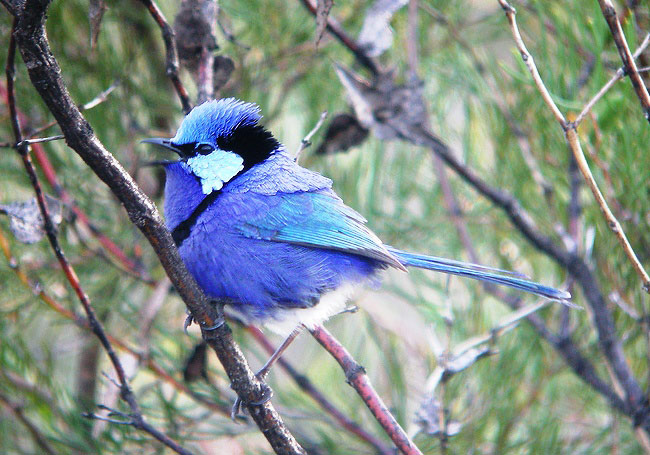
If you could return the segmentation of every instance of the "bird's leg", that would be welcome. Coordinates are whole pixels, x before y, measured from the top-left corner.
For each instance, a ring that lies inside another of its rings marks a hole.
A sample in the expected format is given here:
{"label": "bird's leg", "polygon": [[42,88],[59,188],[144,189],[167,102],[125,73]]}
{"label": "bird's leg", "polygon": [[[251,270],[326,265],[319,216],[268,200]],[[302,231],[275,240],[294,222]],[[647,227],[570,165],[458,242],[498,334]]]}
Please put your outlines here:
{"label": "bird's leg", "polygon": [[[301,323],[289,335],[274,352],[262,367],[255,375],[258,380],[264,381],[270,370],[274,364],[282,355],[293,341],[300,333],[304,327]],[[241,409],[242,401],[238,396],[233,405],[231,412],[231,419],[235,420]],[[272,395],[272,390],[268,388],[261,400],[250,403],[256,405],[261,405],[271,399]]]}
{"label": "bird's leg", "polygon": [[274,363],[279,359],[284,352],[298,335],[304,327],[303,325],[298,325],[276,350],[262,367],[256,374],[256,377],[261,380],[265,379]]}

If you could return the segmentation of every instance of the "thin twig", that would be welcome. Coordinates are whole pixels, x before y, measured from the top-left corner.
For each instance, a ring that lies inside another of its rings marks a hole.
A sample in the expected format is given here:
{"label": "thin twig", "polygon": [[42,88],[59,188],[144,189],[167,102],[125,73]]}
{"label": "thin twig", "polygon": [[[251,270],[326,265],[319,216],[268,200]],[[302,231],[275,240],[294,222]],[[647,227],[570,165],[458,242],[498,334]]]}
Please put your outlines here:
{"label": "thin twig", "polygon": [[[55,226],[50,215],[48,206],[29,153],[29,145],[24,143],[18,116],[14,91],[15,69],[14,65],[16,45],[14,34],[18,20],[16,19],[13,24],[7,59],[6,69],[8,101],[12,125],[17,145],[16,149],[22,160],[30,181],[34,189],[47,237],[58,261],[67,279],[81,303],[87,316],[90,327],[100,341],[111,361],[118,376],[121,396],[127,403],[131,409],[134,426],[148,433],[174,450],[178,445],[165,435],[146,423],[142,415],[135,397],[128,383],[123,367],[108,338],[101,323],[97,318],[87,295],[83,289],[76,273],[68,261],[58,241]],[[190,452],[183,450],[177,453],[189,454]]]}
{"label": "thin twig", "polygon": [[301,153],[307,148],[312,145],[311,140],[315,133],[320,129],[324,122],[328,114],[328,111],[323,111],[320,116],[319,119],[315,125],[301,141],[300,145],[298,149],[295,154],[294,159],[297,163],[299,161]]}
{"label": "thin twig", "polygon": [[229,377],[233,388],[247,405],[247,409],[262,433],[277,453],[292,454],[305,454],[304,450],[285,426],[280,416],[270,402],[262,402],[268,390],[254,375],[240,349],[233,339],[231,331],[227,324],[216,324],[220,319],[218,309],[210,302],[187,270],[161,217],[152,201],[146,196],[112,154],[108,152],[73,102],[61,76],[62,71],[50,47],[45,30],[45,17],[49,3],[38,0],[25,0],[24,14],[18,17],[18,25],[14,35],[33,85],[58,122],[69,146],[86,162],[122,203],[133,224],[145,235],[177,291],[201,328],[202,336],[215,352]]}
{"label": "thin twig", "polygon": [[532,76],[534,82],[544,101],[551,110],[554,116],[559,123],[564,126],[566,121],[564,116],[556,105],[541,78],[538,71],[533,58],[527,49],[520,34],[516,21],[516,10],[504,0],[497,0],[505,12],[506,16],[511,28],[518,49],[524,62]]}
{"label": "thin twig", "polygon": [[188,93],[181,81],[179,75],[178,53],[176,44],[174,31],[167,21],[157,4],[152,0],[140,0],[148,9],[151,15],[158,25],[161,31],[166,50],[166,72],[171,81],[180,100],[184,113],[187,114],[192,108]]}
{"label": "thin twig", "polygon": [[119,424],[132,426],[137,429],[142,430],[150,434],[159,441],[180,455],[193,455],[193,452],[189,451],[155,428],[148,423],[138,414],[126,414],[103,406],[99,407],[110,412],[109,416],[118,416],[123,418],[124,420],[113,419],[109,417],[98,416],[98,415],[91,413],[84,414],[84,417],[94,419],[105,420],[113,424]]}
{"label": "thin twig", "polygon": [[15,145],[16,148],[19,148],[23,146],[31,145],[39,143],[44,143],[59,140],[66,138],[62,135],[56,135],[54,136],[46,137],[42,138],[26,139]]}
{"label": "thin twig", "polygon": [[[119,80],[116,80],[105,90],[100,93],[94,98],[88,102],[82,105],[78,105],[80,112],[91,109],[106,101],[108,97],[119,85]],[[27,136],[31,138],[35,136],[57,124],[57,121],[52,121],[36,129],[27,132]]]}
{"label": "thin twig", "polygon": [[[615,8],[610,0],[598,0],[599,5],[612,34],[615,43],[622,61],[625,73],[629,77],[635,92],[639,100],[646,119],[650,123],[650,96],[643,80],[638,72],[636,64],[626,40]],[[650,292],[650,288],[647,288],[648,292]]]}
{"label": "thin twig", "polygon": [[[532,58],[526,49],[518,29],[515,18],[516,11],[504,0],[498,0],[504,11],[510,25],[517,46],[544,100],[551,110],[563,129],[569,146],[583,175],[594,195],[607,220],[609,228],[614,231],[626,254],[641,277],[646,291],[650,293],[650,280],[640,264],[618,222],[609,209],[590,171],[580,145],[575,127],[568,124],[550,96],[536,68]],[[586,273],[581,271],[578,277],[593,308],[594,319],[602,349],[616,376],[626,391],[626,397],[633,410],[644,405],[644,395],[626,360],[620,340],[616,336],[615,326],[610,312],[602,300],[602,296],[591,295],[597,292],[597,288],[591,289],[582,279],[587,277]],[[570,265],[574,274],[578,271],[575,261]]]}
{"label": "thin twig", "polygon": [[348,383],[355,389],[371,412],[400,451],[406,455],[422,455],[420,451],[410,439],[392,415],[370,382],[364,368],[358,364],[346,349],[322,326],[318,326],[310,331],[313,337],[331,354],[340,365],[344,372]]}
{"label": "thin twig", "polygon": [[[598,101],[607,93],[612,86],[626,75],[625,67],[620,67],[612,77],[583,108],[574,121],[575,127],[577,128],[584,118]],[[647,47],[650,42],[650,33],[648,33],[633,55],[633,60],[635,60]],[[638,72],[642,72],[646,68],[641,68]]]}
{"label": "thin twig", "polygon": [[641,279],[643,289],[650,294],[650,278],[639,260],[618,220],[612,212],[600,190],[592,174],[581,147],[577,132],[575,128],[570,128],[565,131],[565,136],[579,168],[594,196],[607,222],[608,226],[616,236],[630,262]]}
{"label": "thin twig", "polygon": [[64,135],[58,135],[49,137],[30,139],[25,139],[18,144],[6,142],[0,143],[0,148],[17,148],[23,146],[31,145],[41,143],[49,142],[64,139]]}
{"label": "thin twig", "polygon": [[[344,31],[338,22],[329,15],[328,16],[326,29],[333,35],[346,47],[354,54],[358,61],[374,75],[381,73],[381,69],[376,60],[368,56],[362,47]],[[300,0],[305,7],[316,17],[317,9],[311,0]]]}

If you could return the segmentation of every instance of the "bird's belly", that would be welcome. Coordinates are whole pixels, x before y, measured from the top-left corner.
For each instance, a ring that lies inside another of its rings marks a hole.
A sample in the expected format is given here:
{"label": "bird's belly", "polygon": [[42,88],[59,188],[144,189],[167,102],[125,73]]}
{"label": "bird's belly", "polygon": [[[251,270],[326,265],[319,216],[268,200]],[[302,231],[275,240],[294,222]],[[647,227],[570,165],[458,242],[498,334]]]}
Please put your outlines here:
{"label": "bird's belly", "polygon": [[238,310],[240,307],[233,309],[235,314],[241,317],[249,323],[259,325],[263,325],[275,333],[285,337],[287,336],[300,325],[304,326],[308,329],[312,329],[319,325],[331,317],[343,312],[346,308],[346,303],[355,296],[362,284],[358,283],[347,283],[334,290],[326,292],[322,294],[318,303],[313,306],[306,308],[288,308],[276,307],[265,319],[256,319]]}
{"label": "bird's belly", "polygon": [[300,323],[312,327],[344,309],[345,304],[359,285],[372,280],[385,265],[375,260],[347,253],[270,241],[250,239],[234,234],[221,233],[218,238],[204,235],[198,229],[183,243],[179,251],[188,269],[209,297],[235,302],[230,306],[249,322],[268,325],[272,330],[282,333],[288,333]]}

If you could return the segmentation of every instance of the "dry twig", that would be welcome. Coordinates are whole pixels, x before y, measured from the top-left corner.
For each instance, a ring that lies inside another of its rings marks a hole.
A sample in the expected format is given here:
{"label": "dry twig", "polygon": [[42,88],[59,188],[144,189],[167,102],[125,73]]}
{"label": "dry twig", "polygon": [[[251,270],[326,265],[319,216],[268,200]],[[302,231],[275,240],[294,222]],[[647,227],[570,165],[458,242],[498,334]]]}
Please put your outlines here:
{"label": "dry twig", "polygon": [[122,365],[113,348],[100,321],[96,317],[88,296],[83,289],[76,273],[68,261],[58,241],[55,226],[50,215],[48,206],[29,153],[29,145],[23,141],[21,127],[19,122],[14,90],[15,69],[14,65],[16,45],[14,36],[19,21],[15,18],[12,30],[7,60],[6,69],[8,100],[12,125],[17,145],[16,149],[22,160],[30,181],[34,189],[43,221],[47,238],[66,277],[82,305],[93,333],[97,336],[105,350],[118,376],[121,396],[131,409],[130,421],[133,426],[146,432],[179,454],[189,455],[190,453],[170,438],[146,422],[141,412],[135,396],[130,387]]}
{"label": "dry twig", "polygon": [[[574,126],[577,128],[584,118],[591,110],[596,103],[612,88],[615,83],[622,79],[626,75],[626,71],[625,67],[620,67],[612,77],[596,94],[589,102],[587,102],[581,111],[573,122]],[[650,42],[650,33],[648,33],[633,55],[633,61],[635,61],[638,57],[647,47]],[[644,69],[640,69],[639,72],[643,70]]]}
{"label": "dry twig", "polygon": [[58,122],[69,146],[78,153],[93,170],[111,189],[124,206],[132,222],[141,230],[152,246],[176,289],[199,324],[204,338],[216,352],[226,371],[235,390],[247,405],[249,412],[266,438],[277,453],[304,454],[303,450],[284,425],[281,418],[270,403],[257,404],[265,395],[266,388],[254,376],[226,324],[219,326],[214,323],[220,319],[217,309],[211,304],[185,268],[171,237],[154,205],[117,161],[96,137],[72,100],[61,76],[61,70],[50,48],[45,31],[45,15],[49,3],[36,0],[27,0],[18,6],[10,4],[10,12],[16,11],[16,27],[14,36],[34,86]]}
{"label": "dry twig", "polygon": [[[639,74],[636,64],[626,40],[615,8],[610,0],[598,0],[599,5],[612,34],[615,43],[622,61],[625,73],[629,77],[633,87],[642,107],[646,120],[650,123],[650,95],[641,76]],[[650,293],[650,287],[646,290]]]}
{"label": "dry twig", "polygon": [[[283,368],[296,383],[300,389],[320,405],[323,410],[327,413],[343,428],[374,447],[381,455],[390,455],[395,452],[388,447],[380,440],[368,432],[362,427],[345,415],[313,385],[311,381],[305,376],[299,373],[284,357],[280,357],[277,362],[280,367]],[[276,350],[260,330],[252,326],[248,326],[248,331],[263,347],[269,354],[273,354]]]}
{"label": "dry twig", "polygon": [[[543,99],[563,129],[567,142],[579,168],[593,193],[607,221],[609,227],[614,231],[626,254],[642,279],[644,289],[650,293],[650,279],[639,262],[626,237],[620,225],[608,207],[592,175],[581,148],[575,126],[568,123],[552,99],[539,74],[532,58],[528,52],[521,38],[515,18],[516,10],[504,0],[498,0],[505,13],[511,28],[517,47],[533,78]],[[638,413],[645,414],[645,397],[626,360],[620,340],[616,337],[615,326],[610,312],[605,306],[602,298],[590,297],[590,294],[598,291],[585,286],[584,281],[582,285],[593,308],[593,318],[599,334],[599,341],[608,362],[618,382],[625,391],[627,405],[631,408],[628,413],[637,418]],[[644,427],[648,422],[643,422]]]}
{"label": "dry twig", "polygon": [[148,9],[153,18],[160,27],[166,50],[166,72],[172,83],[181,102],[184,113],[187,114],[192,108],[187,91],[181,81],[179,75],[178,53],[176,43],[174,36],[174,32],[164,16],[161,10],[153,0],[140,0]]}

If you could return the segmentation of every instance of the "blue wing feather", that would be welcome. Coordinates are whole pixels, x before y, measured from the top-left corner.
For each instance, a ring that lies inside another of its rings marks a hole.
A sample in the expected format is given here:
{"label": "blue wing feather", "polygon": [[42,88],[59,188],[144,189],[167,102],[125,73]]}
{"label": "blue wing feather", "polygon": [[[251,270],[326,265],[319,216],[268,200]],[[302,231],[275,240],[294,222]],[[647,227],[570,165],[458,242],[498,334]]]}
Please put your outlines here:
{"label": "blue wing feather", "polygon": [[402,264],[365,225],[365,219],[355,211],[347,206],[329,189],[314,193],[278,193],[274,198],[275,205],[270,209],[250,218],[238,226],[241,233],[249,237],[253,238],[351,253],[378,260],[400,269],[405,269]]}

